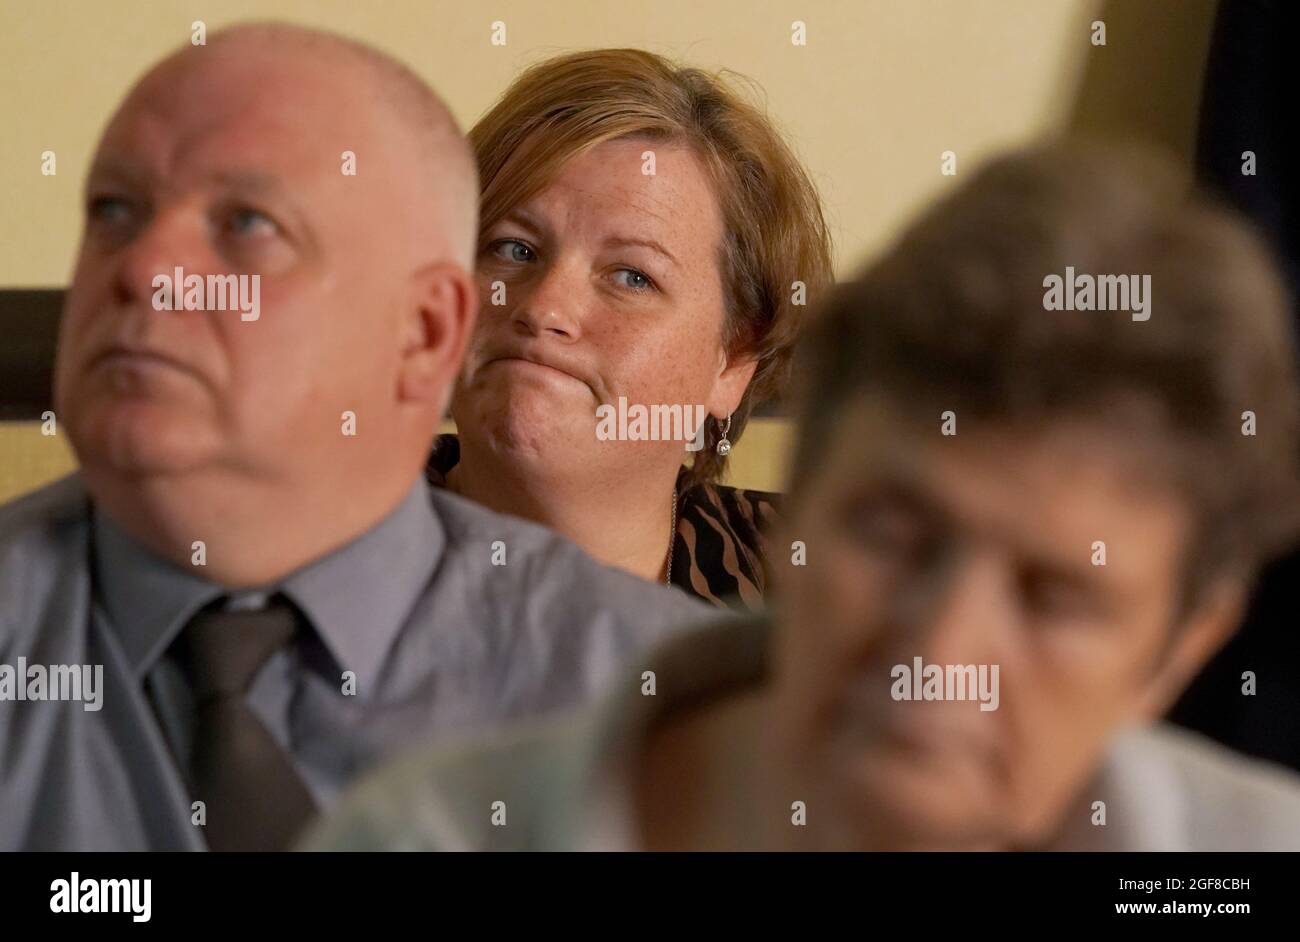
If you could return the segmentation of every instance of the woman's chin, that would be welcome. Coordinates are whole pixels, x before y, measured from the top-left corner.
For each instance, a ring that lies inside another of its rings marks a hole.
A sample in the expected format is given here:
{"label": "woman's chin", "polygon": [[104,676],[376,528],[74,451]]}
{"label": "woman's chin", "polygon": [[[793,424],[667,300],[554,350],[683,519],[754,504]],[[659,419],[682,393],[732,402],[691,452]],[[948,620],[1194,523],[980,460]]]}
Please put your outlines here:
{"label": "woman's chin", "polygon": [[491,413],[463,426],[458,421],[458,429],[462,438],[475,440],[491,453],[521,462],[560,466],[583,460],[595,444],[594,423],[589,420],[585,429],[575,421],[544,410],[511,409]]}

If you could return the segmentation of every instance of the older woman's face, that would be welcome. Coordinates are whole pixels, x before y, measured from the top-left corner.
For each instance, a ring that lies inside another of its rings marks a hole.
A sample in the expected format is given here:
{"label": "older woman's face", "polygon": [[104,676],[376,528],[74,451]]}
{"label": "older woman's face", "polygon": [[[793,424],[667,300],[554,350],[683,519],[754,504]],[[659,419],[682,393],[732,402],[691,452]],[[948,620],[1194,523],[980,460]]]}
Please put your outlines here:
{"label": "older woman's face", "polygon": [[[602,144],[568,161],[550,187],[516,208],[484,233],[485,248],[479,259],[480,320],[451,409],[464,438],[523,463],[527,472],[558,476],[580,468],[586,480],[601,473],[617,474],[649,462],[673,468],[686,454],[684,441],[608,441],[598,434],[598,407],[625,399],[628,406],[687,405],[724,416],[738,403],[753,368],[727,365],[722,343],[724,297],[719,261],[723,232],[720,210],[702,165],[690,150],[647,139],[623,139]],[[647,150],[654,154],[651,175]]]}
{"label": "older woman's face", "polygon": [[[1211,652],[1209,634],[1189,621],[1172,632],[1191,519],[1181,499],[1155,476],[1142,477],[1124,440],[1105,421],[1060,419],[1044,429],[970,423],[948,441],[882,402],[864,398],[843,411],[825,455],[787,519],[789,538],[807,541],[808,565],[779,568],[784,614],[777,652],[782,746],[800,784],[823,811],[821,840],[830,846],[947,849],[1043,846],[1062,825],[1088,831],[1094,795],[1080,792],[1121,728],[1159,712]],[[1098,539],[1118,565],[1096,565]]]}

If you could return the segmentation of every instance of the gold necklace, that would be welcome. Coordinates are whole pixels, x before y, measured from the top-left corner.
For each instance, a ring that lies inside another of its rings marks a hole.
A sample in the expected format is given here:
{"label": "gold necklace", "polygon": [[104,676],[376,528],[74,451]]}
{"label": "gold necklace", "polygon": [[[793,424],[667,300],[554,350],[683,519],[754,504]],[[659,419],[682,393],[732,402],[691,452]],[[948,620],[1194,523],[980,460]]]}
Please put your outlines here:
{"label": "gold necklace", "polygon": [[672,563],[676,532],[676,522],[678,498],[678,490],[674,488],[672,500],[670,531],[670,540],[668,550],[667,563],[666,584],[672,586]]}

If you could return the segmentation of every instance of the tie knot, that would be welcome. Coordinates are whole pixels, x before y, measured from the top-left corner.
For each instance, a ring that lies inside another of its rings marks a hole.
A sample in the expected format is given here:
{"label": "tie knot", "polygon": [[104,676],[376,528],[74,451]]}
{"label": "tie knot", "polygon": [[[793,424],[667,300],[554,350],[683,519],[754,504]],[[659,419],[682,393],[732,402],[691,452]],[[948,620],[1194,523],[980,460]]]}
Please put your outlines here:
{"label": "tie knot", "polygon": [[257,674],[274,653],[284,647],[293,639],[298,627],[297,611],[286,598],[276,595],[265,608],[253,610],[224,610],[225,598],[199,612],[188,622],[181,635],[181,657],[188,670],[197,697],[201,700],[214,696],[245,694]]}

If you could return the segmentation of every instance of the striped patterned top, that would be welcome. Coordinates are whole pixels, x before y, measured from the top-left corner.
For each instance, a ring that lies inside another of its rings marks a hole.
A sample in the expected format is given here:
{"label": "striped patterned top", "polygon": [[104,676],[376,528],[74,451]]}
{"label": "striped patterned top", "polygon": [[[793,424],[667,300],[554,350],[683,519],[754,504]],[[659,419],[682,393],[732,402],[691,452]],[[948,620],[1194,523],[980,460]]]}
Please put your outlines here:
{"label": "striped patterned top", "polygon": [[[685,486],[683,468],[678,480],[677,528],[672,551],[672,585],[713,605],[743,611],[762,610],[770,573],[764,535],[770,533],[778,518],[781,495],[714,484]],[[426,476],[433,486],[446,487],[446,476],[460,459],[459,441],[455,435],[439,435],[426,465]]]}

